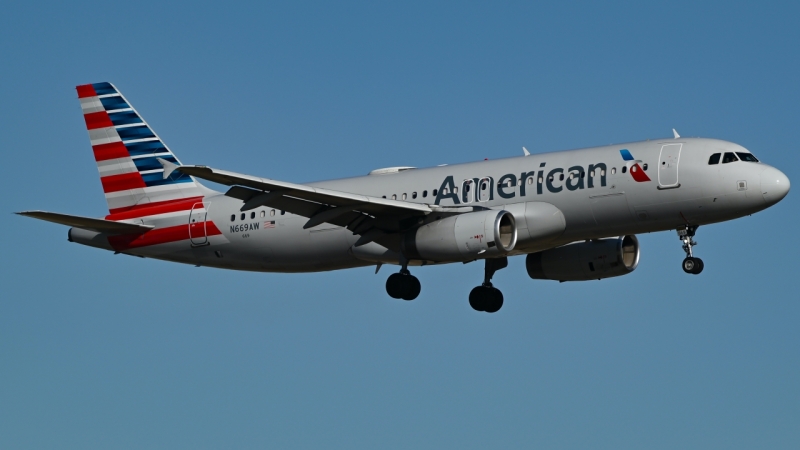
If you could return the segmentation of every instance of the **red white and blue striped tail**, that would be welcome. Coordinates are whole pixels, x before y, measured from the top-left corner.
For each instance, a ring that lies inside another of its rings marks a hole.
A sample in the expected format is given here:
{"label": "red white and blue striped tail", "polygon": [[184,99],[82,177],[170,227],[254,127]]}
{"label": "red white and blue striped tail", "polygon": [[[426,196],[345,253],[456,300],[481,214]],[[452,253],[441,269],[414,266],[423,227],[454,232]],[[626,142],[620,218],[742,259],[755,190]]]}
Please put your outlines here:
{"label": "red white and blue striped tail", "polygon": [[78,86],[77,91],[106,198],[111,215],[118,215],[147,206],[166,205],[185,199],[202,197],[206,190],[191,177],[176,171],[163,178],[164,169],[158,158],[180,165],[175,156],[118,90],[111,83],[103,82]]}

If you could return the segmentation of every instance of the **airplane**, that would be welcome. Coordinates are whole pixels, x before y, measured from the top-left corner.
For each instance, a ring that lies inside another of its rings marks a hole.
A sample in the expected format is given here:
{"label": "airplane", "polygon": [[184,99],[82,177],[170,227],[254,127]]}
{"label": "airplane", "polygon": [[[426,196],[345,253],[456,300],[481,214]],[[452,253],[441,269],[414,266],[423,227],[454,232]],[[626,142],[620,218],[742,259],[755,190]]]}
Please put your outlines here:
{"label": "airplane", "polygon": [[[640,246],[635,234],[676,230],[686,256],[681,265],[685,273],[697,275],[703,271],[704,262],[693,254],[694,237],[699,226],[736,219],[765,209],[781,201],[791,189],[786,174],[758,160],[750,151],[737,144],[718,139],[683,138],[674,130],[671,138],[531,155],[525,147],[523,156],[425,168],[403,166],[377,169],[364,176],[300,184],[236,173],[200,165],[183,165],[114,85],[104,82],[76,87],[110,214],[101,219],[41,211],[24,211],[17,214],[69,226],[68,241],[119,253],[215,268],[264,272],[316,272],[368,266],[396,265],[401,269],[387,278],[386,291],[394,299],[412,300],[420,296],[421,284],[408,268],[434,264],[484,262],[484,280],[469,293],[469,305],[477,311],[495,313],[503,306],[503,293],[490,283],[496,271],[507,267],[509,257],[525,254],[527,275],[536,280],[589,281],[630,274],[639,266]],[[230,186],[224,194],[201,185],[198,179]]]}

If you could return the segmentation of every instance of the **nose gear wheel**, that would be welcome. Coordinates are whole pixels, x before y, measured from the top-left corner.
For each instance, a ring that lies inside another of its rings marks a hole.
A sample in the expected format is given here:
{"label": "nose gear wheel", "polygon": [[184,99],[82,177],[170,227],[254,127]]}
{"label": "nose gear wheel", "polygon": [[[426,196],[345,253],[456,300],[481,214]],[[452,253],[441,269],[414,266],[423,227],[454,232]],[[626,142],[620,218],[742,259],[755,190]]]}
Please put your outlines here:
{"label": "nose gear wheel", "polygon": [[688,225],[684,228],[676,230],[679,238],[683,243],[682,247],[687,256],[682,263],[682,268],[685,273],[697,275],[702,272],[704,265],[703,261],[699,258],[693,256],[693,246],[697,245],[693,238],[698,227]]}
{"label": "nose gear wheel", "polygon": [[685,272],[691,274],[698,274],[702,272],[704,265],[703,261],[699,258],[692,257],[688,257],[683,260],[682,267]]}

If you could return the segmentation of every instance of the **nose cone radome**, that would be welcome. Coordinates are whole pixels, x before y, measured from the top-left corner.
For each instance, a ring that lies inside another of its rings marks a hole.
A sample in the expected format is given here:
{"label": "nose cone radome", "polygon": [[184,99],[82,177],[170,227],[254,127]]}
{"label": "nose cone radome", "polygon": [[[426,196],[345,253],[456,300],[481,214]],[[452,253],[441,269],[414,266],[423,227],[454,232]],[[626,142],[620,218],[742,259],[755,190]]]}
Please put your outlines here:
{"label": "nose cone radome", "polygon": [[761,192],[766,203],[771,206],[783,199],[788,193],[790,189],[790,182],[787,176],[779,170],[773,167],[769,167],[761,172],[760,177]]}

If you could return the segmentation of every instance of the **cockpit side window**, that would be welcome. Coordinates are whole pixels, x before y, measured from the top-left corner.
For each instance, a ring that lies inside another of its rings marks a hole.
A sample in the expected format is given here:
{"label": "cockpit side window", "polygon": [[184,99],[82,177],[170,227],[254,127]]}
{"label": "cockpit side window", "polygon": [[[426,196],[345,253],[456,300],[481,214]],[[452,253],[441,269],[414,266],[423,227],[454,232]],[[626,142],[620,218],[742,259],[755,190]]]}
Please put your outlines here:
{"label": "cockpit side window", "polygon": [[730,152],[726,152],[723,157],[722,162],[724,164],[738,161],[738,159],[734,153]]}
{"label": "cockpit side window", "polygon": [[750,162],[759,162],[759,160],[753,155],[751,153],[737,152],[737,155],[741,161]]}
{"label": "cockpit side window", "polygon": [[715,153],[710,156],[708,163],[710,165],[715,165],[719,163],[721,155],[721,153]]}

